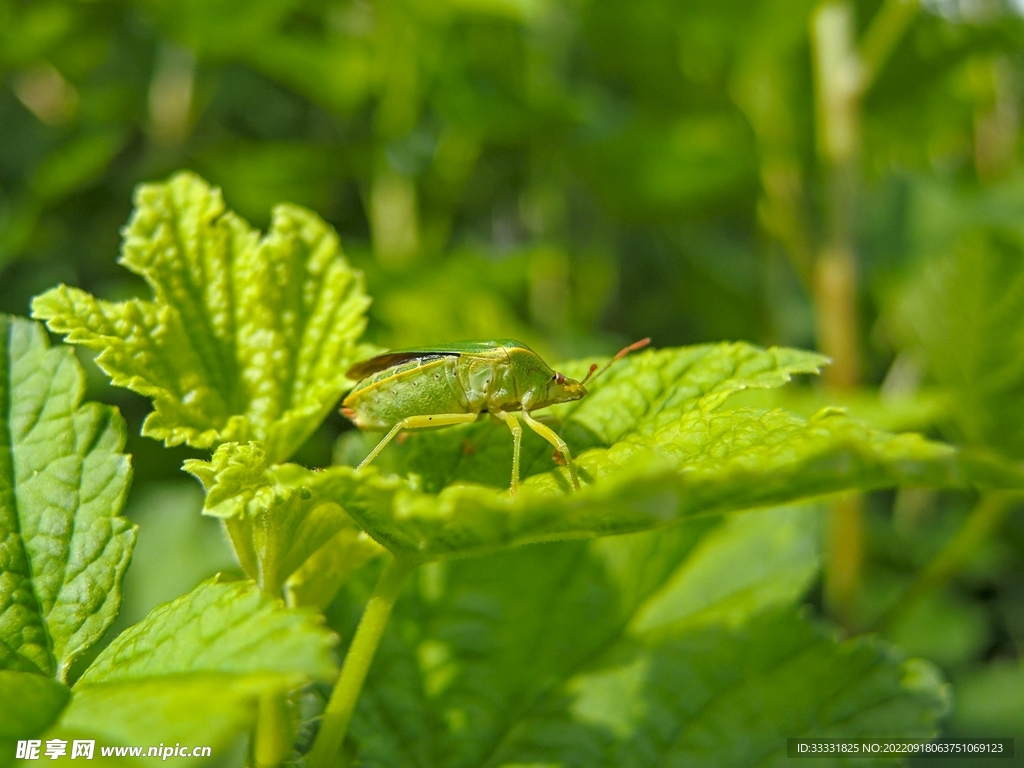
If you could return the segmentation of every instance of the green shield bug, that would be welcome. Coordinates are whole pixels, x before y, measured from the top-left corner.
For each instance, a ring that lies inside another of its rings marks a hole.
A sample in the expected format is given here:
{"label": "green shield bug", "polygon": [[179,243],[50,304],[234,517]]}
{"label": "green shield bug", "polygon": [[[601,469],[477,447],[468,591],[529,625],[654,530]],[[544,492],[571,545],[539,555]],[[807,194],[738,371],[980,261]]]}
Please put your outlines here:
{"label": "green shield bug", "polygon": [[513,340],[470,342],[386,353],[354,365],[346,374],[358,383],[343,401],[342,413],[361,430],[387,430],[387,434],[360,464],[360,468],[369,464],[398,433],[404,430],[438,427],[473,422],[487,413],[507,423],[513,438],[513,459],[510,492],[518,493],[520,452],[522,429],[516,414],[521,416],[530,428],[554,446],[569,470],[573,491],[581,488],[567,444],[552,429],[533,418],[532,412],[551,405],[580,399],[588,394],[585,385],[631,351],[642,348],[650,342],[649,337],[628,346],[611,359],[595,376],[598,366],[593,364],[583,381],[573,380],[554,370],[524,344]]}

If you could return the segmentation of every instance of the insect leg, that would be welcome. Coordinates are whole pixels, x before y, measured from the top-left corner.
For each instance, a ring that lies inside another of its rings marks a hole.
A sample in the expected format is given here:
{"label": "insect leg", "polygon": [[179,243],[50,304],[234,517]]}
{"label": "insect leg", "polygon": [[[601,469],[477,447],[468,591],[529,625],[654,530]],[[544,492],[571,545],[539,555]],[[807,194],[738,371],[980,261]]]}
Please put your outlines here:
{"label": "insect leg", "polygon": [[518,420],[514,414],[508,413],[503,411],[496,414],[505,420],[512,433],[513,439],[513,462],[510,492],[513,496],[518,493],[520,472],[520,453],[522,432],[522,428]]}
{"label": "insect leg", "polygon": [[555,447],[563,457],[569,470],[573,490],[580,490],[580,486],[577,475],[568,446],[555,432],[545,425],[535,419],[524,409],[522,412],[523,417],[529,427]]}
{"label": "insect leg", "polygon": [[403,430],[446,426],[473,422],[477,420],[479,414],[471,413],[455,413],[453,414],[439,414],[410,416],[398,422],[359,465],[357,468],[361,468],[369,464],[397,434]]}

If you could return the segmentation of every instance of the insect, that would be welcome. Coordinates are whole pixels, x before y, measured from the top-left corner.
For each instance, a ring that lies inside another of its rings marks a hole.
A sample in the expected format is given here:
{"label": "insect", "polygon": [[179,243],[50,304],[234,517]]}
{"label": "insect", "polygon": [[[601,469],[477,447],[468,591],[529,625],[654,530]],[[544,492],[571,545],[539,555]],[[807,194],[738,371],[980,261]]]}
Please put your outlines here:
{"label": "insect", "polygon": [[513,495],[518,492],[522,429],[518,416],[535,432],[554,446],[568,468],[573,490],[580,490],[579,480],[567,445],[558,434],[532,416],[532,412],[551,405],[580,399],[587,395],[586,385],[631,351],[642,348],[650,342],[649,338],[627,346],[616,355],[595,375],[599,365],[593,364],[583,381],[573,380],[554,370],[524,344],[511,339],[443,345],[422,349],[393,351],[356,364],[347,373],[348,378],[359,381],[342,403],[342,413],[362,430],[388,430],[387,434],[358,466],[365,467],[402,431],[470,423],[488,414],[506,423],[513,436],[513,458],[510,490]]}

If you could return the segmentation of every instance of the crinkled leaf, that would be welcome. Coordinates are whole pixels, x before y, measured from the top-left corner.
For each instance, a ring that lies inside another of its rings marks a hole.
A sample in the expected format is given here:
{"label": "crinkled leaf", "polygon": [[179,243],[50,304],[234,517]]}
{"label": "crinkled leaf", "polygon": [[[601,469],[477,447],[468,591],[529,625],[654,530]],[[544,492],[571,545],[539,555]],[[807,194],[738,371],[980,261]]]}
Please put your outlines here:
{"label": "crinkled leaf", "polygon": [[145,278],[155,294],[152,301],[106,302],[76,288],[60,286],[34,299],[33,315],[46,320],[50,329],[99,352],[96,362],[116,383],[152,398],[155,408],[144,424],[144,433],[172,445],[183,443],[206,448],[230,440],[260,439],[273,462],[286,459],[317,427],[349,383],[344,374],[350,364],[371,352],[355,344],[365,325],[366,297],[361,274],[351,269],[341,252],[337,234],[314,213],[289,204],[274,208],[270,230],[264,236],[226,208],[220,192],[190,173],[180,173],[165,183],[140,185],[135,194],[135,210],[124,232],[122,265]]}
{"label": "crinkled leaf", "polygon": [[121,515],[131,476],[129,457],[121,453],[125,440],[124,422],[115,409],[94,403],[82,404],[84,376],[71,348],[50,348],[45,332],[37,323],[4,316],[0,318],[0,341],[3,345],[0,380],[7,417],[0,421],[0,596],[0,668],[35,672],[64,678],[72,661],[98,640],[114,620],[121,601],[121,584],[135,542],[135,527]]}
{"label": "crinkled leaf", "polygon": [[289,596],[298,604],[323,604],[329,601],[348,573],[382,551],[379,545],[359,530],[337,502],[315,495],[300,483],[306,472],[295,465],[268,466],[264,451],[257,443],[241,446],[221,446],[210,462],[191,460],[185,463],[185,469],[200,479],[207,491],[204,513],[223,519],[244,569],[268,593],[279,594],[287,583]]}
{"label": "crinkled leaf", "polygon": [[[842,643],[787,607],[798,593],[786,551],[805,574],[817,563],[816,530],[805,511],[781,508],[722,519],[707,517],[668,530],[584,542],[564,542],[512,549],[486,557],[432,563],[420,569],[414,587],[400,600],[353,721],[350,740],[360,765],[413,767],[545,765],[602,767],[787,765],[786,738],[797,736],[930,736],[949,702],[934,670],[923,662],[905,661],[888,645],[862,638]],[[753,591],[736,582],[702,594],[716,578],[749,568],[751,550],[766,537],[761,518],[774,522],[777,540]],[[355,620],[361,600],[355,595],[350,614]]]}
{"label": "crinkled leaf", "polygon": [[[507,493],[512,441],[505,425],[479,424],[412,435],[377,466],[359,470],[339,466],[316,472],[289,467],[289,480],[319,498],[336,501],[373,538],[400,556],[423,560],[465,555],[522,543],[623,533],[663,526],[696,515],[771,505],[849,489],[871,489],[906,484],[957,486],[981,480],[996,484],[1021,485],[1024,474],[1016,468],[982,463],[915,435],[894,435],[851,420],[837,410],[823,410],[808,420],[779,410],[721,407],[729,395],[746,387],[778,386],[793,373],[813,370],[822,358],[813,354],[731,344],[648,352],[624,361],[582,401],[553,409],[563,420],[562,431],[576,452],[583,491],[571,494],[565,468],[551,468],[550,446],[539,439],[524,440],[525,480],[518,498]],[[589,360],[564,367],[569,374],[586,369]],[[223,450],[236,452],[247,450],[234,445]]]}
{"label": "crinkled leaf", "polygon": [[0,767],[14,764],[16,742],[23,739],[38,738],[58,716],[69,700],[70,692],[65,685],[37,674],[0,670]]}
{"label": "crinkled leaf", "polygon": [[309,678],[329,680],[337,673],[331,651],[336,639],[315,614],[285,608],[280,602],[265,595],[250,581],[222,582],[215,578],[201,584],[188,594],[154,609],[146,619],[121,633],[94,661],[79,680],[79,685],[135,681],[174,675],[200,673],[274,675],[301,682]]}

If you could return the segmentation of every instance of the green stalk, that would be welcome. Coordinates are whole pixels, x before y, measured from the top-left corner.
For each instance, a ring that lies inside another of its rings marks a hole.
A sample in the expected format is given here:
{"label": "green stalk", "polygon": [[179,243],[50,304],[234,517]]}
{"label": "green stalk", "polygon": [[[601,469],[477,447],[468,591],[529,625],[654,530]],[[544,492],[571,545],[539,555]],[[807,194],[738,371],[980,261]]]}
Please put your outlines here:
{"label": "green stalk", "polygon": [[[857,387],[860,377],[860,343],[857,322],[857,264],[854,241],[856,206],[859,188],[860,119],[861,105],[860,63],[856,46],[853,3],[828,1],[819,5],[812,17],[811,36],[816,92],[816,138],[826,182],[824,238],[814,263],[812,289],[818,348],[834,362],[824,373],[825,386],[834,391],[847,391]],[[848,627],[852,622],[863,562],[863,520],[861,499],[854,494],[835,499],[829,506],[829,531],[825,578],[825,597],[830,610]]]}
{"label": "green stalk", "polygon": [[257,768],[275,768],[290,754],[293,736],[285,698],[281,693],[276,693],[262,696],[259,701],[257,715],[257,722],[253,750],[253,762]]}
{"label": "green stalk", "polygon": [[311,768],[331,768],[335,762],[371,664],[394,605],[406,578],[417,564],[395,557],[387,564],[378,581],[366,607],[345,658],[339,679],[322,717],[319,733],[308,755],[307,765]]}
{"label": "green stalk", "polygon": [[[811,39],[815,80],[816,138],[826,180],[824,237],[813,266],[812,291],[818,347],[834,361],[824,374],[826,386],[835,391],[853,390],[861,378],[860,342],[857,321],[857,260],[854,234],[860,181],[861,115],[864,97],[917,14],[921,0],[885,0],[858,47],[853,3],[848,0],[825,0],[815,10],[811,18]],[[848,626],[852,621],[861,578],[863,558],[863,510],[859,496],[845,496],[830,505],[829,541],[825,583],[826,599],[833,612]]]}

